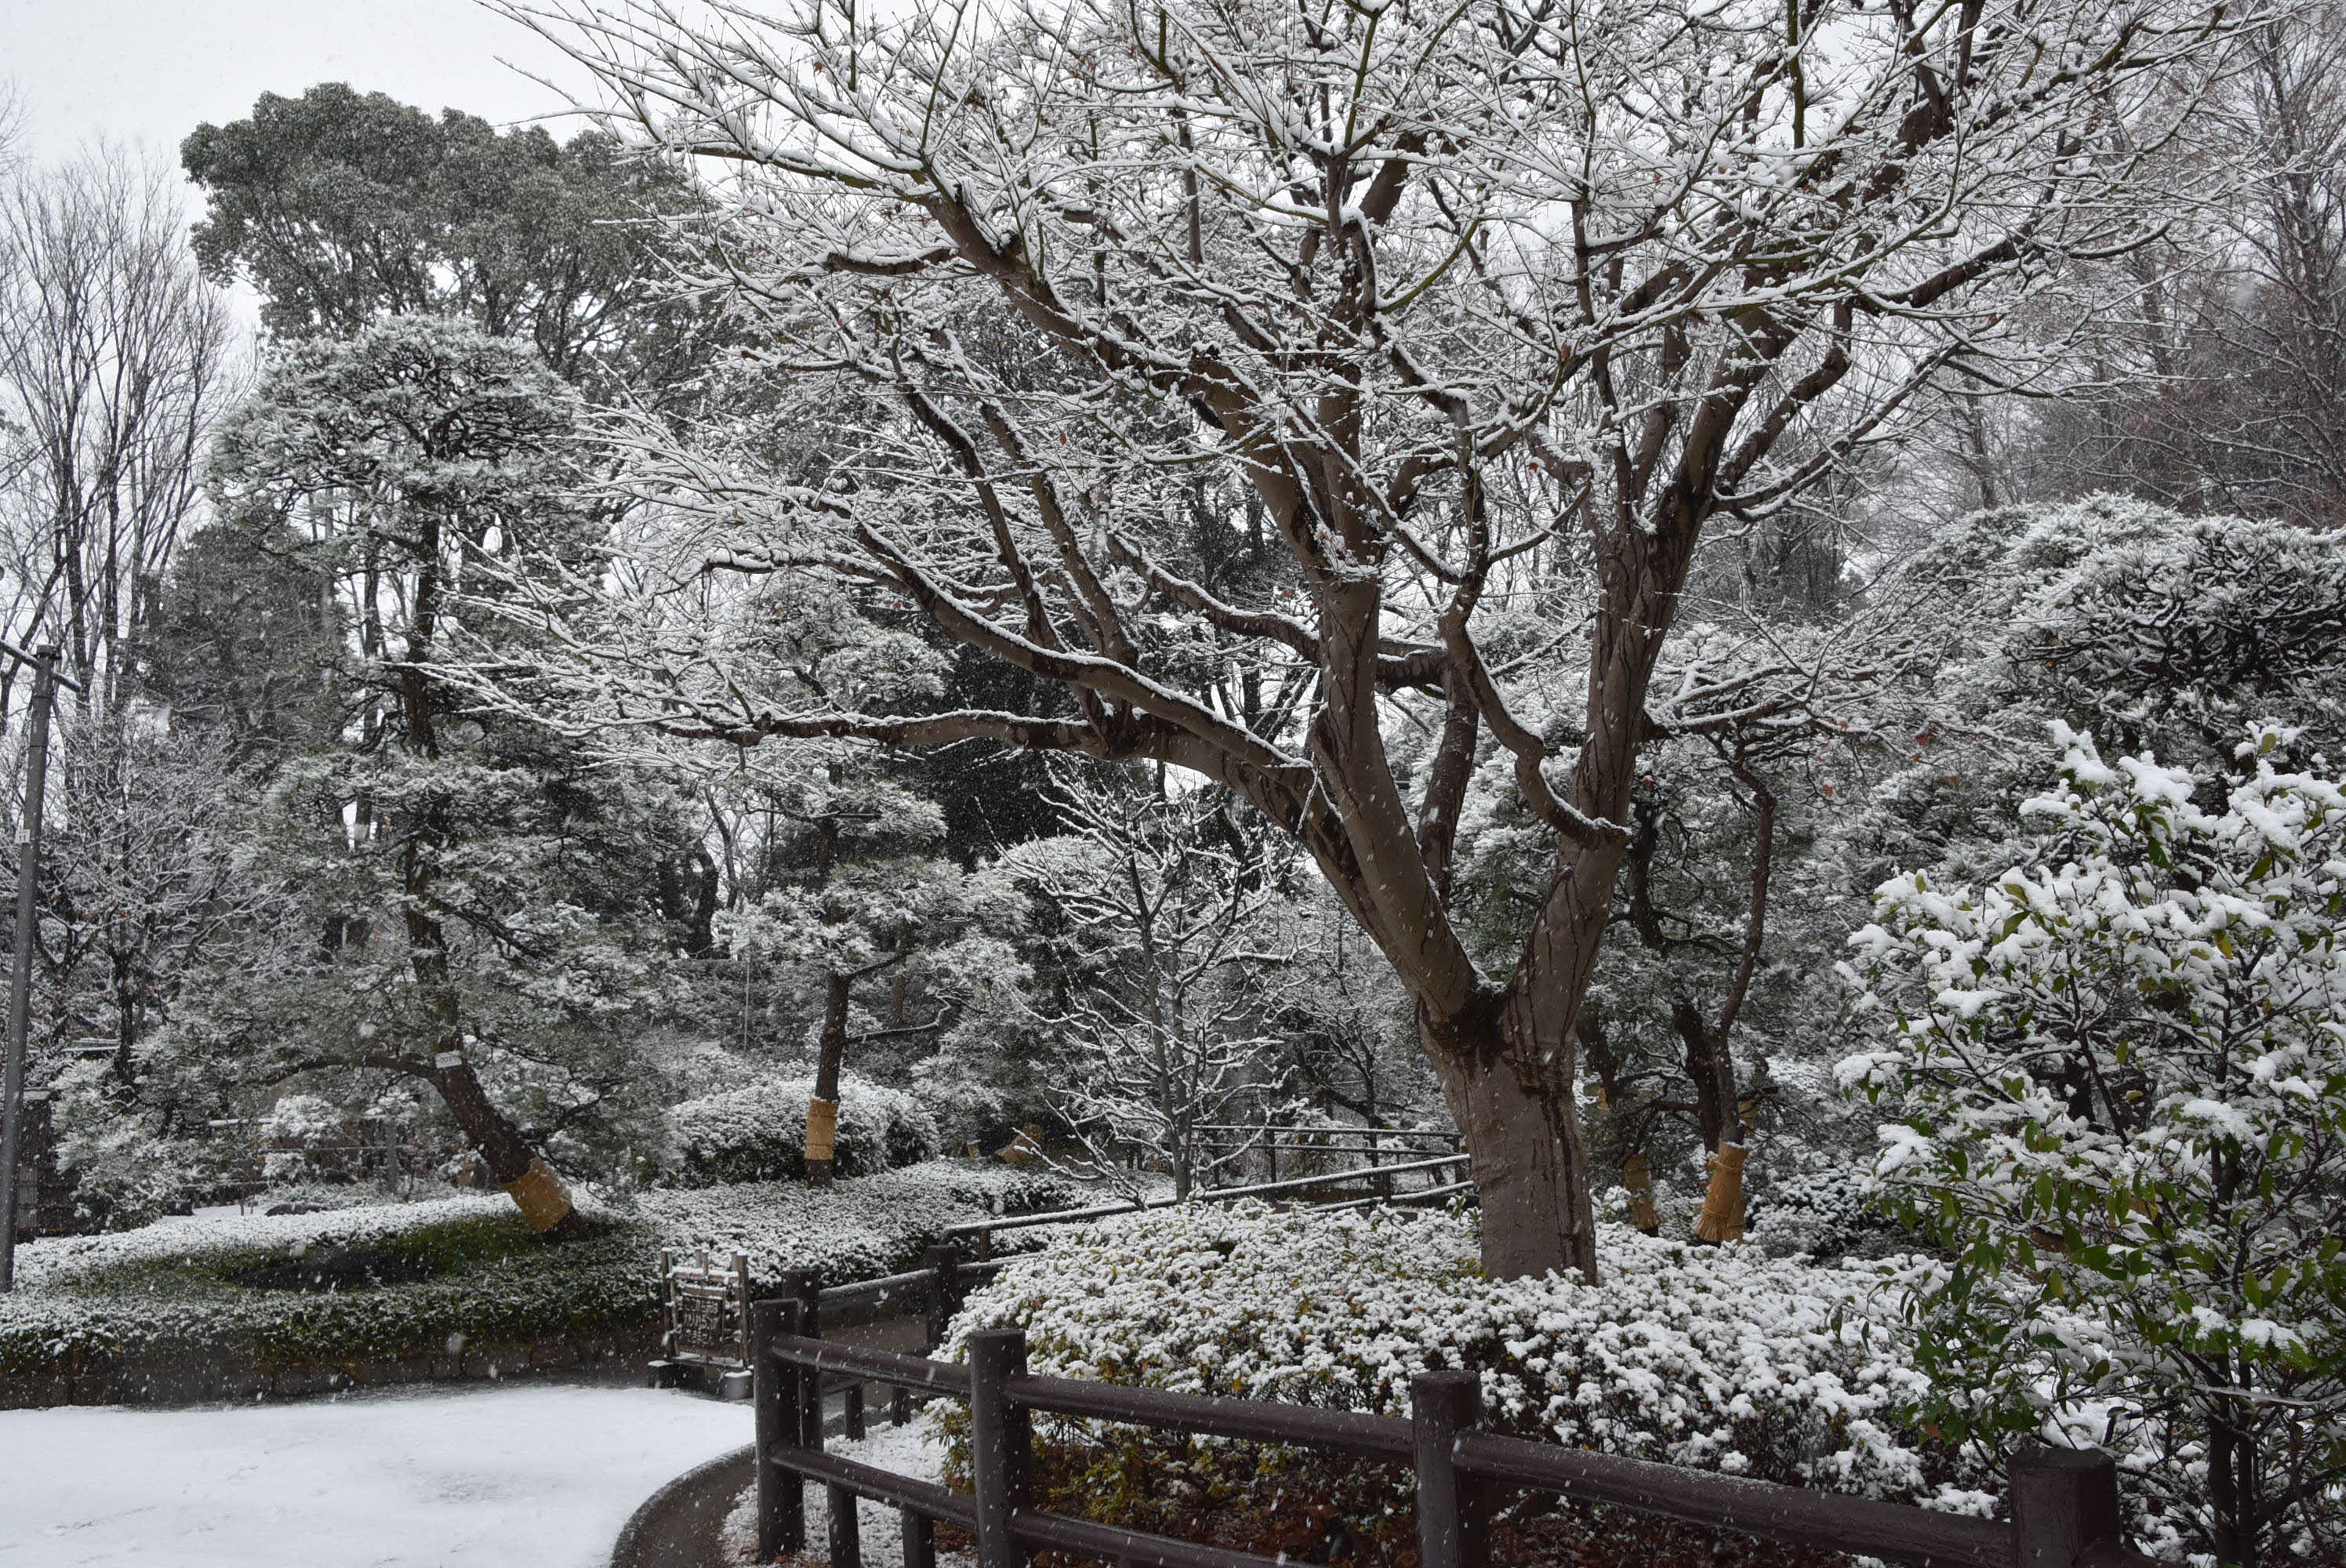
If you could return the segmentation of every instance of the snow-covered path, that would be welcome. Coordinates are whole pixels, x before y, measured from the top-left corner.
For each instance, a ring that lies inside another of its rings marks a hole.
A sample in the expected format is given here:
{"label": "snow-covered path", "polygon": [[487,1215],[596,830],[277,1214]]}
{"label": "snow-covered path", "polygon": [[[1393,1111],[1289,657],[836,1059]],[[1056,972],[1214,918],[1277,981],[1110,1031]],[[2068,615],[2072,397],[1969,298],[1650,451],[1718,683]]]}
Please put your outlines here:
{"label": "snow-covered path", "polygon": [[0,1568],[58,1568],[132,1563],[160,1568],[601,1568],[627,1516],[660,1484],[697,1463],[751,1440],[750,1408],[666,1390],[534,1385],[390,1390],[298,1404],[170,1410],[87,1409],[0,1411]]}

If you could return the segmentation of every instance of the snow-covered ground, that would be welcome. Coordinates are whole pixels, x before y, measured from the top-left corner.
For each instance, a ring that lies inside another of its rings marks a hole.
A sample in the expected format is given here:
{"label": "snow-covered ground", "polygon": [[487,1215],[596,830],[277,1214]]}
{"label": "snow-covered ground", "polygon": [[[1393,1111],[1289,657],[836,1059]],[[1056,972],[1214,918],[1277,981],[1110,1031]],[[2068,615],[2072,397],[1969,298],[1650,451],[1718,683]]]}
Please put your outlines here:
{"label": "snow-covered ground", "polygon": [[165,1410],[72,1408],[0,1412],[0,1568],[58,1568],[132,1563],[198,1568],[601,1568],[626,1518],[658,1486],[688,1468],[751,1440],[750,1407],[660,1390],[535,1385],[391,1390],[296,1404]]}

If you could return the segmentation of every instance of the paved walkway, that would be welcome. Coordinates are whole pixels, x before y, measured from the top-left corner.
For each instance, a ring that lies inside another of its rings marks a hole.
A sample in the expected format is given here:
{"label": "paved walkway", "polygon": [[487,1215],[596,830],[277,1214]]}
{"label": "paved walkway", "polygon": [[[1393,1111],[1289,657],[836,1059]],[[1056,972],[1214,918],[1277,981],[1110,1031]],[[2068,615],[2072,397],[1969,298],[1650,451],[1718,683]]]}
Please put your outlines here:
{"label": "paved walkway", "polygon": [[138,1563],[143,1568],[602,1568],[627,1517],[658,1487],[691,1467],[750,1440],[750,1409],[680,1393],[627,1388],[551,1386],[541,1382],[509,1387],[434,1386],[381,1390],[296,1404],[189,1410],[62,1409],[0,1412],[0,1568],[62,1568]]}

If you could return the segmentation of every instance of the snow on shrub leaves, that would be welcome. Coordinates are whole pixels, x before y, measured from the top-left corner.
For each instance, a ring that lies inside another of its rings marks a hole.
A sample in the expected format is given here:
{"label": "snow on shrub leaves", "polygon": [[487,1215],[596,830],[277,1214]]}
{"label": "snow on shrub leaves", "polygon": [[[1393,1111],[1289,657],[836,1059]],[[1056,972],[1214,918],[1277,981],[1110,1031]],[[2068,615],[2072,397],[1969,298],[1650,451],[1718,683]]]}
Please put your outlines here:
{"label": "snow on shrub leaves", "polygon": [[[672,1178],[689,1187],[803,1177],[807,1108],[814,1088],[812,1076],[770,1079],[680,1104],[668,1111],[669,1148],[667,1164]],[[942,1136],[933,1113],[910,1094],[842,1073],[833,1169],[840,1176],[866,1175],[934,1159],[942,1151]]]}
{"label": "snow on shrub leaves", "polygon": [[2317,758],[2306,771],[2296,730],[2254,725],[2224,775],[2211,781],[2144,754],[2106,759],[2091,738],[2055,724],[2058,780],[2021,809],[2033,830],[2003,874],[1976,883],[1907,871],[1880,887],[1872,923],[1851,938],[1862,1050],[1840,1064],[1842,1079],[1892,1113],[1872,1172],[1893,1209],[1955,1260],[1918,1290],[1918,1364],[1934,1378],[1928,1418],[1952,1439],[1990,1448],[2038,1438],[2116,1450],[2160,1512],[2226,1561],[2257,1561],[2264,1547],[2332,1562],[2346,1553],[2346,781]]}
{"label": "snow on shrub leaves", "polygon": [[[789,1183],[643,1194],[627,1210],[585,1203],[595,1233],[583,1241],[552,1247],[533,1237],[507,1198],[482,1195],[320,1214],[176,1220],[114,1235],[41,1240],[19,1248],[19,1289],[0,1300],[0,1374],[49,1372],[110,1356],[234,1356],[269,1366],[332,1363],[444,1352],[452,1335],[482,1346],[648,1326],[657,1312],[656,1256],[661,1247],[747,1255],[756,1286],[771,1290],[786,1269],[818,1266],[832,1282],[868,1278],[907,1266],[949,1226],[990,1214],[1051,1207],[1065,1198],[1063,1185],[1007,1169],[939,1162],[852,1181],[821,1193]],[[433,1277],[367,1290],[258,1289],[237,1282],[245,1272],[338,1251],[417,1258],[432,1265]]]}
{"label": "snow on shrub leaves", "polygon": [[1923,1451],[1896,1414],[1923,1392],[1898,1306],[1904,1260],[1825,1268],[1740,1247],[1696,1248],[1607,1225],[1601,1246],[1609,1271],[1596,1288],[1567,1276],[1494,1282],[1482,1275],[1471,1221],[1452,1216],[1282,1214],[1245,1202],[1224,1208],[1174,1209],[1105,1221],[1011,1267],[968,1301],[947,1355],[980,1327],[1023,1327],[1035,1371],[1185,1391],[1406,1414],[1408,1378],[1423,1369],[1468,1369],[1480,1374],[1488,1424],[1514,1435],[1745,1475],[1974,1510],[1985,1505],[1980,1493],[1956,1490],[1949,1460]]}

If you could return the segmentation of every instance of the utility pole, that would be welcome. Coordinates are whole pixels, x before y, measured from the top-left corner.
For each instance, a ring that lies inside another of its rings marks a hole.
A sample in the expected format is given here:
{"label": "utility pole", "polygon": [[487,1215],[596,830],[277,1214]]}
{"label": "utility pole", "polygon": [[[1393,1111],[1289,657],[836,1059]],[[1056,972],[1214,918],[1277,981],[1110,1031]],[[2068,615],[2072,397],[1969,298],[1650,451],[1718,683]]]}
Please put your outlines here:
{"label": "utility pole", "polygon": [[79,684],[56,673],[57,650],[53,645],[30,655],[0,639],[0,649],[36,670],[26,758],[25,796],[17,839],[17,884],[4,1076],[0,1074],[0,1293],[13,1289],[21,1135],[29,1025],[31,972],[37,932],[37,897],[48,739],[56,685],[63,683],[80,692]]}

